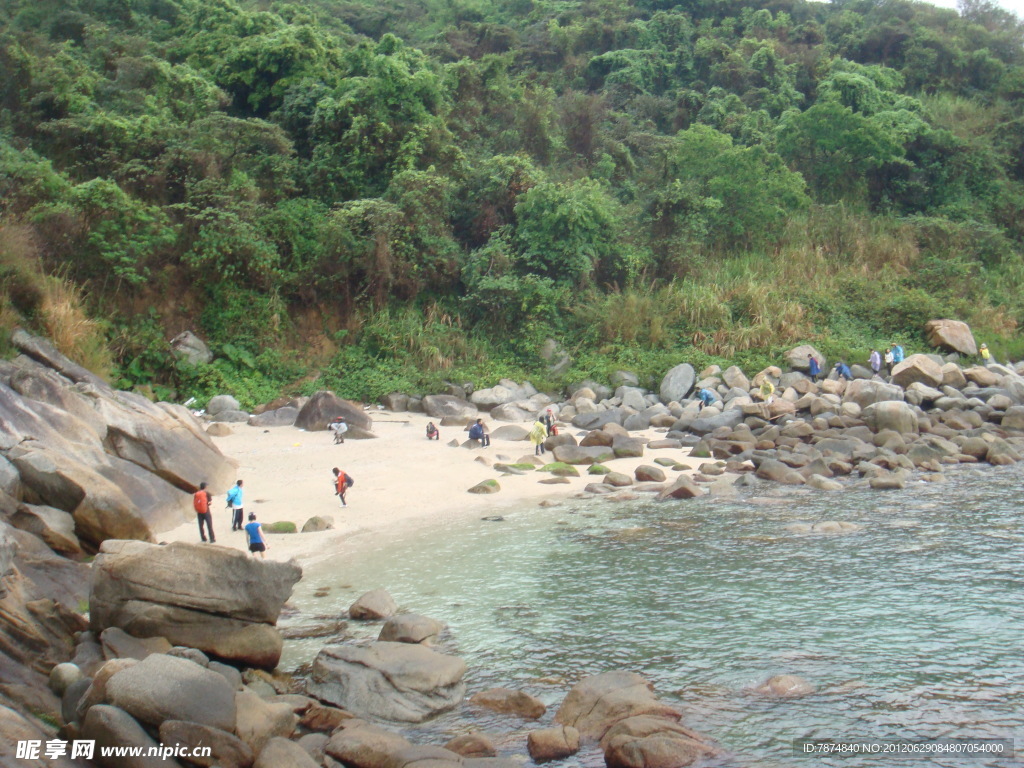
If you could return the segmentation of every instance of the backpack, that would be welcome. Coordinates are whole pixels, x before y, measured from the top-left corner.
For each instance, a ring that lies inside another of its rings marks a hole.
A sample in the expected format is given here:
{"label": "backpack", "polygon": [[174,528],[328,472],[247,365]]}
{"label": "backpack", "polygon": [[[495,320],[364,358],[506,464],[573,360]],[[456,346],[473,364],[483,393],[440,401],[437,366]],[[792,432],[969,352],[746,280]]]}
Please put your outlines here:
{"label": "backpack", "polygon": [[351,475],[346,473],[345,480],[345,484],[347,488],[351,488],[354,484],[354,480]]}
{"label": "backpack", "polygon": [[197,513],[204,514],[209,511],[209,501],[207,495],[207,491],[203,490],[195,492],[193,500],[194,509]]}

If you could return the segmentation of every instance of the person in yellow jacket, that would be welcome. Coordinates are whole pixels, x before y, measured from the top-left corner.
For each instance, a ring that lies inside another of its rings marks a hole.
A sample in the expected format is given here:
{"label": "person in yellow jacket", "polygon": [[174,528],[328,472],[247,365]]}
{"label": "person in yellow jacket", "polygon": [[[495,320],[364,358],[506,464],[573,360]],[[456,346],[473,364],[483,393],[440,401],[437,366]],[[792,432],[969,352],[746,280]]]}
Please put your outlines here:
{"label": "person in yellow jacket", "polygon": [[759,393],[762,399],[766,404],[770,404],[772,401],[775,388],[771,381],[765,376],[760,387]]}
{"label": "person in yellow jacket", "polygon": [[991,354],[986,344],[982,343],[980,346],[979,352],[982,360],[983,365],[987,366],[991,364]]}
{"label": "person in yellow jacket", "polygon": [[545,454],[546,450],[543,444],[547,437],[547,427],[542,421],[537,419],[528,435],[530,440],[535,445],[535,455]]}

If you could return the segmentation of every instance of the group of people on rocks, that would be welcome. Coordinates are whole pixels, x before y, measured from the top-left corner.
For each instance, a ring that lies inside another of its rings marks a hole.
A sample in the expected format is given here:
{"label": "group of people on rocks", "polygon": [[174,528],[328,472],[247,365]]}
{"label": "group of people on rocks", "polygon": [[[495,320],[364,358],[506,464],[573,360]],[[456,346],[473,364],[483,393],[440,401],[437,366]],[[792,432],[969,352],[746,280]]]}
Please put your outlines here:
{"label": "group of people on rocks", "polygon": [[[528,438],[535,447],[535,455],[540,455],[546,452],[543,444],[548,436],[557,435],[557,421],[552,409],[548,408],[544,414],[538,417],[528,434]],[[475,421],[465,427],[469,440],[477,444],[481,447],[489,447],[491,443],[490,432],[487,426],[481,418],[477,418]],[[431,420],[426,427],[426,440],[439,440],[439,429]]]}
{"label": "group of people on rocks", "polygon": [[[249,512],[247,524],[243,525],[244,508],[243,503],[243,480],[239,478],[227,493],[226,500],[226,508],[230,513],[232,524],[232,531],[245,531],[249,551],[254,555],[258,554],[264,558],[267,547],[261,524],[257,521],[255,512]],[[201,482],[198,489],[193,496],[193,504],[197,517],[201,541],[215,543],[216,539],[213,528],[211,507],[214,498],[207,488],[207,482]]]}

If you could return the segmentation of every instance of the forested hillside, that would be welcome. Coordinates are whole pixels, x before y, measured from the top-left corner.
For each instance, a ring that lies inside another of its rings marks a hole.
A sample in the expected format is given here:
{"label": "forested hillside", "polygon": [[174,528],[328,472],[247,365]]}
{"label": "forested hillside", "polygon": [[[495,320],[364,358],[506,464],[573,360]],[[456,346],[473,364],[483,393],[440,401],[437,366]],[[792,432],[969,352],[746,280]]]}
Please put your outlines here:
{"label": "forested hillside", "polygon": [[[29,325],[124,386],[150,385],[163,395],[234,391],[250,404],[286,388],[331,386],[350,396],[371,397],[449,377],[543,376],[537,349],[550,336],[574,354],[573,378],[627,365],[646,373],[674,362],[725,357],[760,364],[791,343],[810,339],[828,354],[862,355],[894,338],[920,347],[923,321],[945,316],[966,320],[1001,355],[1024,351],[1014,344],[1024,302],[1024,24],[985,0],[967,0],[958,12],[906,0],[833,2],[713,0],[311,0],[290,3],[237,0],[5,0],[0,10],[0,326]],[[210,366],[175,363],[165,341],[187,327],[210,341],[219,358]]]}

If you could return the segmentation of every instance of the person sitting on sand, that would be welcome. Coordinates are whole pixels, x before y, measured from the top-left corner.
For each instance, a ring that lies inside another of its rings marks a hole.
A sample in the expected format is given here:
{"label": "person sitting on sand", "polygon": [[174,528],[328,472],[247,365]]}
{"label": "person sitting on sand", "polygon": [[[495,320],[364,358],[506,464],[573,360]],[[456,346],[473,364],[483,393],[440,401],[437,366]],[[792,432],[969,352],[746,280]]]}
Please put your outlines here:
{"label": "person sitting on sand", "polygon": [[534,423],[532,428],[529,433],[528,437],[535,447],[535,455],[543,455],[546,451],[544,443],[547,437],[547,426],[539,419]]}
{"label": "person sitting on sand", "polygon": [[248,516],[249,522],[244,527],[247,538],[249,551],[254,555],[258,552],[262,559],[265,559],[265,552],[267,547],[260,523],[256,521],[256,514],[251,512]]}
{"label": "person sitting on sand", "polygon": [[439,430],[432,421],[427,423],[426,430],[426,436],[428,440],[439,440]]}

